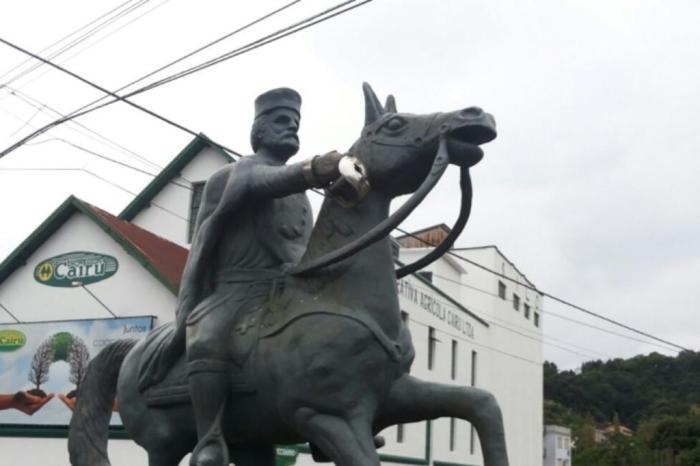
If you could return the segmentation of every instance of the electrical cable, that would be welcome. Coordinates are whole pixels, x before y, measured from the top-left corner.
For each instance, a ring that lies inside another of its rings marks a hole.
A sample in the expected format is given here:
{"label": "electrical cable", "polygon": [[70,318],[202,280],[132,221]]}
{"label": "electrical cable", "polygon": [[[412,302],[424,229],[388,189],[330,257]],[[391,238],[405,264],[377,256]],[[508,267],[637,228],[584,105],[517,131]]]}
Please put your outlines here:
{"label": "electrical cable", "polygon": [[[54,141],[58,141],[71,146],[86,153],[121,166],[155,178],[158,176],[158,175],[115,159],[109,157],[59,137],[51,137],[49,139],[33,143],[28,145],[39,145]],[[192,191],[192,187],[179,183],[176,181],[171,179],[167,183]],[[3,108],[0,106],[0,111],[1,111],[23,122],[24,120]],[[191,181],[185,179],[184,177],[180,176],[182,178],[191,183]]]}
{"label": "electrical cable", "polygon": [[[79,37],[73,40],[56,51],[52,52],[47,56],[47,60],[52,60],[75,47],[98,33],[112,23],[118,20],[139,8],[152,0],[139,0],[136,5],[133,5],[122,11],[110,18],[106,19],[103,23],[96,26]],[[35,64],[11,78],[3,84],[6,85],[11,84],[36,70],[44,65],[44,63],[35,63]],[[4,86],[1,84],[0,88]]]}
{"label": "electrical cable", "polygon": [[[0,168],[0,172],[5,171],[53,171],[82,172],[92,176],[133,196],[137,196],[137,193],[134,192],[95,173],[84,168],[65,168],[61,167],[51,168],[27,168],[21,167],[19,168]],[[187,223],[190,223],[190,220],[171,210],[152,201],[149,204],[182,220]]]}
{"label": "electrical cable", "polygon": [[[41,54],[47,51],[86,28],[105,17],[120,9],[124,6],[134,1],[135,0],[127,0],[110,10],[70,33],[55,41],[51,44],[45,47],[38,52]],[[21,62],[0,75],[0,79],[1,79],[32,60],[31,58],[27,58]]]}
{"label": "electrical cable", "polygon": [[[689,351],[689,349],[650,334],[614,320],[557,297],[551,294],[540,290],[531,285],[519,281],[464,257],[452,251],[448,251],[447,254],[479,268],[525,288],[536,292],[555,301],[582,312],[610,323],[627,330],[657,341],[674,347],[684,351]],[[433,246],[431,243],[416,235],[408,232],[400,228],[397,228],[398,231],[405,235],[419,240],[428,245]]]}
{"label": "electrical cable", "polygon": [[[123,101],[133,106],[137,105],[124,99],[150,89],[149,85],[139,90],[129,93],[124,96],[119,96],[109,91],[104,90],[102,91],[115,98],[114,99],[98,106],[86,108],[98,101],[92,102],[72,112],[65,118],[58,119],[48,124],[9,147],[0,152],[0,158],[11,152],[30,140],[50,129],[67,121],[73,119],[109,105],[118,101]],[[232,58],[256,49],[311,26],[356,8],[374,0],[365,0],[365,1],[341,11],[333,14],[280,36],[271,39],[265,42],[249,48],[227,58]],[[214,141],[209,141],[214,145],[235,155],[241,156],[243,155]],[[184,131],[192,133],[186,128],[182,127],[171,121],[165,121],[168,123],[175,126]],[[335,8],[357,0],[350,0],[337,5]],[[142,107],[137,106],[148,114],[152,113]],[[45,60],[40,57],[34,57],[40,60]],[[0,42],[7,42],[1,38]],[[274,36],[273,34],[265,37]],[[30,53],[25,50],[24,53]],[[317,17],[315,15],[310,18]],[[57,65],[50,64],[55,67]]]}
{"label": "electrical cable", "polygon": [[[163,0],[162,2],[157,4],[148,10],[146,11],[110,32],[101,37],[97,40],[61,61],[61,63],[65,63],[95,46],[104,40],[108,38],[137,21],[143,17],[151,13],[172,0]],[[22,83],[21,88],[23,88],[39,79],[48,73],[52,71],[53,68],[49,68],[41,74],[30,80]],[[0,101],[6,98],[6,96],[1,98]]]}
{"label": "electrical cable", "polygon": [[15,323],[22,323],[18,318],[7,309],[4,305],[0,303],[0,308],[1,308],[17,322]]}
{"label": "electrical cable", "polygon": [[[551,315],[595,329],[616,336],[664,349],[665,350],[678,353],[680,351],[657,343],[644,340],[610,330],[573,319],[565,317],[548,310],[540,309],[541,314]],[[501,298],[495,293],[476,287],[461,282],[435,273],[433,271],[433,277],[437,277],[441,279],[488,295],[494,297],[499,298],[504,301],[513,303],[513,299]],[[533,330],[518,326],[521,329],[534,332]],[[553,339],[553,337],[547,337]]]}

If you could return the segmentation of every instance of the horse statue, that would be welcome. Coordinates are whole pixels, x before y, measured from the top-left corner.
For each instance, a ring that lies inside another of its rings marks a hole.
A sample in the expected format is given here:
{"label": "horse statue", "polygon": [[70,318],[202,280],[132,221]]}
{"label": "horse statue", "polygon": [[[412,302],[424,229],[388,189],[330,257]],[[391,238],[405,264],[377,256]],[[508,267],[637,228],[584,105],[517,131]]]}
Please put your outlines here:
{"label": "horse statue", "polygon": [[[484,156],[479,145],[496,137],[494,117],[474,106],[451,112],[422,115],[398,113],[392,95],[383,107],[369,85],[364,85],[366,122],[359,137],[340,164],[341,179],[329,189],[301,262],[279,283],[269,305],[259,311],[245,335],[234,335],[232,340],[249,339],[251,347],[242,371],[247,374],[248,389],[233,392],[221,412],[218,437],[225,440],[230,460],[238,466],[274,466],[276,445],[309,442],[315,459],[332,461],[339,466],[380,466],[375,435],[389,426],[446,417],[469,421],[479,434],[485,466],[509,466],[501,412],[493,395],[479,388],[429,383],[408,374],[415,354],[409,331],[401,319],[395,280],[441,255],[454,241],[454,236],[417,263],[396,270],[388,233],[424,198],[451,162],[461,167],[463,209],[454,232],[463,229],[471,202],[469,168]],[[179,400],[158,404],[137,389],[139,361],[144,344],[122,339],[108,346],[92,360],[82,383],[69,434],[69,449],[72,466],[108,466],[107,449],[108,426],[115,395],[125,429],[132,439],[148,452],[149,466],[175,466],[197,445],[197,432],[186,388]],[[390,216],[390,202],[397,196],[412,193],[412,197]],[[183,380],[184,364],[175,364],[172,380]]]}

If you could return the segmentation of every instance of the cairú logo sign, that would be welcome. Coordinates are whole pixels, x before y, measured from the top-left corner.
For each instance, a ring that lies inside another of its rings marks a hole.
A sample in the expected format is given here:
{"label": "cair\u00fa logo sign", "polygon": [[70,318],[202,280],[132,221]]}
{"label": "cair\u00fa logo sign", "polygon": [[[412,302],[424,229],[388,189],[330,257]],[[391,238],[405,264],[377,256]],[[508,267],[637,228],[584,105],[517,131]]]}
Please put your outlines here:
{"label": "cair\u00fa logo sign", "polygon": [[0,330],[0,352],[5,352],[14,351],[22,347],[26,344],[26,338],[25,334],[20,331],[16,330]]}
{"label": "cair\u00fa logo sign", "polygon": [[92,252],[78,251],[52,257],[41,262],[34,270],[34,276],[37,282],[45,285],[59,287],[70,287],[80,283],[85,285],[103,280],[114,275],[118,269],[118,263],[115,257]]}

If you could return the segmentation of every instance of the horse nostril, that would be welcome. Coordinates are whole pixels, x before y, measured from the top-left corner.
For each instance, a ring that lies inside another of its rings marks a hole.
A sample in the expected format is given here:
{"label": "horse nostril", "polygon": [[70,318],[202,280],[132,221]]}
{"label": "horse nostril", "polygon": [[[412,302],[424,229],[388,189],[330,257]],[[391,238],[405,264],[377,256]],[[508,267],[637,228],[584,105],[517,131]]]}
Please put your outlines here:
{"label": "horse nostril", "polygon": [[460,115],[461,117],[470,118],[480,117],[483,113],[482,109],[478,107],[470,107],[460,111]]}

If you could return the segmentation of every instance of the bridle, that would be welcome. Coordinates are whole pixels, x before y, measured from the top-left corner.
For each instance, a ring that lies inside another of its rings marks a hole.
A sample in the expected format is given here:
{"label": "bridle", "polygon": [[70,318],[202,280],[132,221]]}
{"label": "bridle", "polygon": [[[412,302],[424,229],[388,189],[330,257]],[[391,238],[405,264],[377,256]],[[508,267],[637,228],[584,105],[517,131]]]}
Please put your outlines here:
{"label": "bridle", "polygon": [[[308,262],[299,264],[291,269],[289,273],[295,276],[302,276],[337,263],[368,247],[386,236],[405,220],[435,186],[444,173],[450,161],[447,146],[446,137],[443,133],[440,138],[439,148],[428,175],[423,181],[420,186],[406,202],[392,214],[360,237],[337,249]],[[468,166],[461,166],[460,180],[461,198],[461,206],[459,215],[451,231],[445,239],[427,255],[408,265],[403,266],[396,270],[396,277],[401,278],[422,268],[433,262],[443,255],[454,243],[464,228],[466,224],[471,211],[472,197],[472,187]]]}

